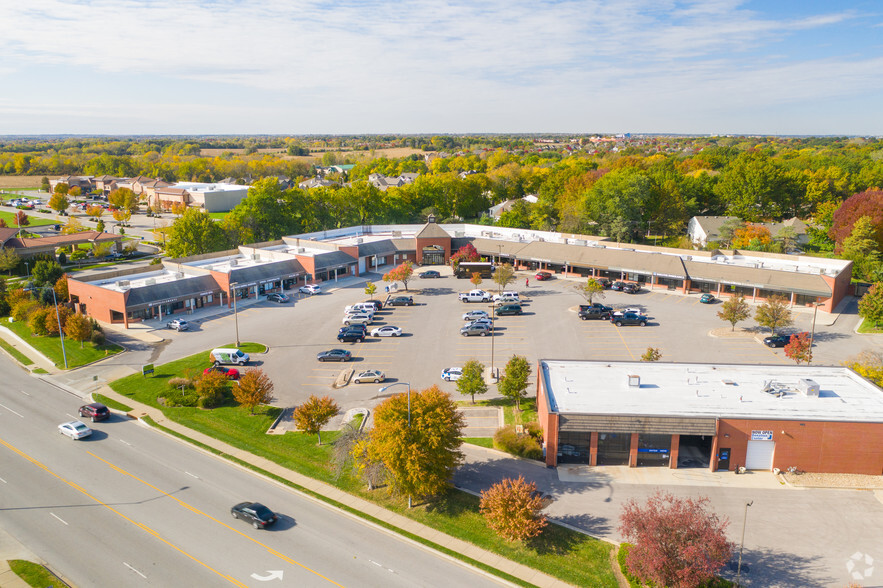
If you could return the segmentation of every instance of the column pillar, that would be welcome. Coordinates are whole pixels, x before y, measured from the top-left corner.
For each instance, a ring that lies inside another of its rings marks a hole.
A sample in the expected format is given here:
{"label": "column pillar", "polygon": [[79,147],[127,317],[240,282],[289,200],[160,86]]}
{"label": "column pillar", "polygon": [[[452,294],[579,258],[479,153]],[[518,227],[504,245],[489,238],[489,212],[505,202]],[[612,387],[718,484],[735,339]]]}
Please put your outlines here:
{"label": "column pillar", "polygon": [[598,432],[592,432],[590,439],[590,455],[589,466],[597,466],[598,440]]}
{"label": "column pillar", "polygon": [[632,433],[631,436],[630,452],[629,457],[629,467],[637,467],[638,452],[639,442],[639,433]]}
{"label": "column pillar", "polygon": [[680,435],[678,434],[671,435],[670,462],[669,468],[673,469],[677,469],[678,456],[679,452],[679,441]]}

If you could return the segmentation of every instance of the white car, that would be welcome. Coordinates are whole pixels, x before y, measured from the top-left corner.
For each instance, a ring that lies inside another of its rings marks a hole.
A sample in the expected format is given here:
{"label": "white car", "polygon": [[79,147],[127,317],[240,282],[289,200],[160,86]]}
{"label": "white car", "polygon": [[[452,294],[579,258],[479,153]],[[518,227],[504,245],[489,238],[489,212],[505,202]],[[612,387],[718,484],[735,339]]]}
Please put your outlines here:
{"label": "white car", "polygon": [[488,327],[489,329],[493,329],[494,323],[492,319],[488,317],[482,317],[472,321],[468,321],[465,326],[476,324],[484,325]]}
{"label": "white car", "polygon": [[316,285],[304,285],[299,288],[299,292],[312,295],[321,293],[321,287]]}
{"label": "white car", "polygon": [[363,307],[356,305],[345,307],[344,315],[350,315],[367,314],[373,318],[376,310],[372,307]]}
{"label": "white car", "polygon": [[520,300],[518,292],[512,291],[505,291],[501,293],[493,295],[492,300],[496,302],[502,299],[510,299],[511,302],[519,302]]}
{"label": "white car", "polygon": [[341,323],[347,326],[354,324],[363,324],[367,325],[373,323],[373,317],[367,314],[358,314],[354,315],[348,315],[344,316]]}
{"label": "white car", "polygon": [[462,319],[465,321],[472,321],[481,318],[486,318],[489,316],[487,312],[483,310],[472,310],[463,314]]}
{"label": "white car", "polygon": [[82,439],[91,435],[93,431],[84,423],[78,420],[63,423],[58,426],[59,433],[67,436],[74,440]]}
{"label": "white car", "polygon": [[520,304],[520,300],[517,298],[504,296],[499,298],[495,297],[492,303],[496,306],[500,306],[506,304]]}
{"label": "white car", "polygon": [[462,373],[462,368],[458,367],[451,367],[444,369],[441,373],[441,378],[446,381],[456,381],[461,377]]}
{"label": "white car", "polygon": [[395,326],[389,325],[375,328],[371,331],[371,336],[378,337],[398,337],[402,335],[402,330]]}
{"label": "white car", "polygon": [[357,374],[353,379],[353,383],[361,383],[370,382],[377,383],[385,381],[385,374],[379,370],[366,370]]}
{"label": "white car", "polygon": [[627,308],[622,308],[614,310],[613,315],[620,315],[624,313],[633,313],[643,315],[643,313],[640,309],[633,307],[629,307]]}

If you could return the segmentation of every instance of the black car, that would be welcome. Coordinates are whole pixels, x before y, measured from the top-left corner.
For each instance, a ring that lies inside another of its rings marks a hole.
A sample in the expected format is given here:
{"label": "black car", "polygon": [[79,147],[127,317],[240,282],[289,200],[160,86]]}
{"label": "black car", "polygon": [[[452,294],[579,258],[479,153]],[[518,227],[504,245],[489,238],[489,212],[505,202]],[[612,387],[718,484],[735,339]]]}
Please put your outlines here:
{"label": "black car", "polygon": [[278,518],[268,507],[256,502],[243,502],[236,505],[231,508],[231,514],[233,518],[243,520],[251,524],[256,529],[261,529],[273,524]]}
{"label": "black car", "polygon": [[624,313],[612,315],[610,320],[618,327],[626,325],[633,325],[646,326],[647,322],[647,316],[632,312],[624,312]]}
{"label": "black car", "polygon": [[363,302],[366,304],[371,304],[375,307],[375,311],[379,311],[383,308],[383,304],[380,300],[368,300]]}
{"label": "black car", "polygon": [[615,291],[622,291],[625,285],[625,283],[621,281],[615,281],[610,285],[610,289],[614,290]]}
{"label": "black car", "polygon": [[625,283],[622,288],[623,292],[631,294],[634,294],[640,291],[641,289],[640,285],[636,283]]}
{"label": "black car", "polygon": [[110,415],[108,408],[104,405],[100,403],[92,403],[80,407],[78,413],[80,417],[84,417],[91,418],[92,422],[94,422],[108,419]]}
{"label": "black car", "polygon": [[435,270],[430,270],[419,273],[418,276],[420,278],[440,278],[441,276],[440,272],[439,272]]}
{"label": "black car", "polygon": [[363,333],[363,334],[367,334],[367,325],[363,324],[352,324],[348,326],[344,326],[339,329],[339,334],[349,331],[359,331]]}
{"label": "black car", "polygon": [[597,277],[599,278],[594,278],[596,282],[597,282],[606,289],[610,289],[612,285],[612,283],[610,279],[602,277]]}
{"label": "black car", "polygon": [[786,346],[790,341],[792,335],[777,335],[764,338],[763,341],[764,345],[773,348],[777,348]]}
{"label": "black car", "polygon": [[414,304],[412,296],[397,296],[387,301],[387,305],[392,306],[411,306]]}
{"label": "black car", "polygon": [[366,336],[364,331],[358,330],[347,330],[336,335],[339,342],[362,342]]}

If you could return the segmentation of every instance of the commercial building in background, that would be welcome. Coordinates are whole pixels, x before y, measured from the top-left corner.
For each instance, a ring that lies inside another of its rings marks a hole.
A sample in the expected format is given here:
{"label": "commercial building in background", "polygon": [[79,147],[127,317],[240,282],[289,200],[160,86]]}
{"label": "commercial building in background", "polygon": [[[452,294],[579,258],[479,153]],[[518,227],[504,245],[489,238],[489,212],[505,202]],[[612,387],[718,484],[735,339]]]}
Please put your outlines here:
{"label": "commercial building in background", "polygon": [[632,467],[705,468],[715,471],[788,469],[792,467],[809,472],[883,475],[883,391],[846,367],[689,364],[554,360],[540,360],[537,372],[537,409],[544,436],[546,464],[627,465]]}

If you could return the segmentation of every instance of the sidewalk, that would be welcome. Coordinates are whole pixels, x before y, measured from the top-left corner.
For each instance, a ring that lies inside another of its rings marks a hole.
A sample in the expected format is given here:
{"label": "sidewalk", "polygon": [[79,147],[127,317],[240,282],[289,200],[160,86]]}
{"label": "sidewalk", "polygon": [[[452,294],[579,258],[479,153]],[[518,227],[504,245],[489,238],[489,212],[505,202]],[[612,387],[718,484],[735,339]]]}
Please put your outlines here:
{"label": "sidewalk", "polygon": [[7,561],[17,559],[29,561],[42,564],[42,560],[2,529],[0,529],[0,587],[5,588],[29,588],[29,585],[11,570]]}
{"label": "sidewalk", "polygon": [[38,368],[42,368],[51,374],[58,373],[60,370],[46,357],[12,331],[4,326],[0,325],[0,336],[11,346],[20,352],[33,362],[33,366],[22,366],[26,369],[32,370]]}
{"label": "sidewalk", "polygon": [[535,585],[543,587],[566,587],[567,583],[478,547],[470,543],[454,538],[408,518],[389,511],[370,502],[346,493],[334,487],[287,469],[275,463],[239,449],[166,419],[160,410],[138,403],[127,397],[121,396],[106,386],[98,392],[134,408],[129,416],[140,419],[148,415],[158,424],[292,482],[323,496],[389,524],[408,533],[415,535]]}

